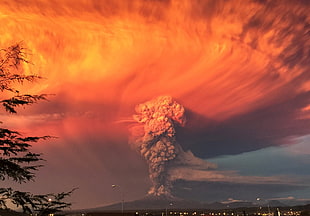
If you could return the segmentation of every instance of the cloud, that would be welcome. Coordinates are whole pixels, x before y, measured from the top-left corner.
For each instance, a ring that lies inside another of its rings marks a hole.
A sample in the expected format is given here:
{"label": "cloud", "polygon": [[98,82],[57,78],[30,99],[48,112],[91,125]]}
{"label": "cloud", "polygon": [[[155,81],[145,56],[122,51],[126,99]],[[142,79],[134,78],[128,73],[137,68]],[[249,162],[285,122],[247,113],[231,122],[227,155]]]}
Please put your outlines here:
{"label": "cloud", "polygon": [[172,180],[176,180],[180,179],[190,181],[194,181],[217,182],[226,182],[239,184],[243,183],[248,184],[264,184],[295,185],[303,185],[308,186],[303,182],[299,182],[299,179],[291,176],[275,176],[277,175],[271,176],[249,176],[241,175],[236,171],[217,171],[197,170],[186,168],[177,168],[170,171],[170,175]]}
{"label": "cloud", "polygon": [[230,198],[229,197],[226,201],[222,201],[221,203],[226,204],[228,204],[236,202],[247,202],[247,200],[241,200]]}
{"label": "cloud", "polygon": [[295,137],[304,136],[310,133],[309,127],[306,126],[310,124],[310,119],[300,118],[300,110],[309,103],[310,97],[310,93],[303,93],[295,97],[286,99],[283,102],[271,104],[265,107],[240,115],[235,116],[225,121],[215,121],[192,112],[188,112],[188,125],[184,129],[180,128],[179,137],[180,143],[185,149],[189,149],[196,155],[203,158],[212,157],[220,155],[239,154],[237,153],[252,151],[270,146],[275,146],[283,144],[287,144],[296,143]]}
{"label": "cloud", "polygon": [[310,154],[310,149],[308,145],[310,138],[310,136],[308,135],[300,137],[299,137],[294,140],[294,143],[298,143],[298,145],[294,145],[288,146],[284,149],[291,154],[301,157],[304,156],[309,156]]}

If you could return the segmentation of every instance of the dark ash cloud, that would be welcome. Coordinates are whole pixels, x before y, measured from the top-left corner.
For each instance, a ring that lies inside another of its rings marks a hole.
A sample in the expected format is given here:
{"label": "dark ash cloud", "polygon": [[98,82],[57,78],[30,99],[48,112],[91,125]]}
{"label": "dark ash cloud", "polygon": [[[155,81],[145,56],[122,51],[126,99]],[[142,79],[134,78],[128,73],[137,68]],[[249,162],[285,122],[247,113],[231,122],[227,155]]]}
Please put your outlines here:
{"label": "dark ash cloud", "polygon": [[302,118],[302,110],[310,101],[310,93],[308,92],[289,99],[280,103],[270,105],[260,109],[252,111],[243,115],[236,116],[223,122],[217,122],[192,112],[187,113],[188,122],[185,128],[178,128],[178,140],[185,150],[191,150],[197,156],[203,158],[208,158],[223,155],[238,154],[244,152],[252,151],[271,146],[291,143],[290,138],[295,137],[302,136],[310,133],[310,118]]}

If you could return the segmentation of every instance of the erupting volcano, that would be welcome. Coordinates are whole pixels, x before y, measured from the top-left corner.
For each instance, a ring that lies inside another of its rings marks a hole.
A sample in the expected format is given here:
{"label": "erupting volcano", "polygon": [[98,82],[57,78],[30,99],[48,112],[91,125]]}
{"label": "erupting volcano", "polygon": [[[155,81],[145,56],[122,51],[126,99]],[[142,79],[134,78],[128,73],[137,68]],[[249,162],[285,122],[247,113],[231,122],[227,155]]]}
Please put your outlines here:
{"label": "erupting volcano", "polygon": [[153,196],[224,200],[229,198],[248,200],[261,193],[260,197],[293,196],[289,191],[305,191],[309,194],[310,92],[310,1],[273,0],[54,0],[0,0],[0,49],[21,42],[31,63],[24,66],[23,72],[44,77],[39,83],[24,84],[20,90],[28,94],[54,94],[48,100],[9,116],[5,113],[0,113],[0,119],[4,127],[11,127],[27,135],[50,135],[60,138],[45,145],[34,145],[35,150],[44,153],[48,165],[41,171],[35,185],[23,185],[25,190],[37,190],[45,194],[47,182],[51,190],[64,191],[63,187],[79,187],[72,197],[80,208],[115,202],[119,200],[119,192],[110,188],[110,184],[118,184],[124,193],[125,201],[142,198],[147,192]]}
{"label": "erupting volcano", "polygon": [[184,107],[176,102],[169,96],[162,96],[142,104],[139,104],[136,108],[136,112],[139,114],[134,115],[134,119],[138,122],[143,124],[143,133],[136,137],[134,137],[134,142],[141,154],[146,160],[149,166],[149,175],[153,185],[148,194],[157,196],[164,195],[170,197],[171,196],[171,185],[167,171],[169,168],[169,163],[177,157],[181,147],[176,143],[176,132],[175,128],[177,124],[183,126],[185,123]]}

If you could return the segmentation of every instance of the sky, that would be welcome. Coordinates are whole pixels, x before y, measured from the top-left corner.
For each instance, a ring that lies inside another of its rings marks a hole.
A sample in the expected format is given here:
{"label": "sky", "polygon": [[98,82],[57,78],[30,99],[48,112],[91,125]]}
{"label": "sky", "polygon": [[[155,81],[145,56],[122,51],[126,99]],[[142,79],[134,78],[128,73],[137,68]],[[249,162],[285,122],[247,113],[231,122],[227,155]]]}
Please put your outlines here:
{"label": "sky", "polygon": [[[0,115],[3,127],[13,128],[27,135],[50,135],[58,138],[34,144],[32,150],[43,153],[46,162],[37,174],[36,181],[20,185],[9,181],[1,182],[1,186],[11,186],[36,193],[68,191],[75,187],[79,188],[72,196],[73,209],[102,206],[121,201],[120,193],[124,194],[125,201],[140,199],[146,196],[154,185],[150,173],[150,162],[132,142],[135,128],[146,128],[150,122],[139,121],[134,117],[139,111],[138,104],[144,104],[161,96],[168,96],[184,110],[184,122],[176,125],[173,119],[174,132],[171,136],[177,153],[162,173],[173,196],[200,201],[255,201],[257,197],[264,199],[295,200],[309,202],[310,186],[310,72],[310,30],[309,1],[271,0],[216,0],[61,0],[31,0],[27,1],[11,0],[0,0],[0,44],[3,48],[20,41],[26,49],[32,64],[24,65],[24,72],[45,77],[39,81],[21,86],[21,92],[33,94],[50,94],[48,99],[32,106],[18,109],[18,114],[11,115],[1,111]],[[110,186],[114,184],[121,186],[116,190]]]}

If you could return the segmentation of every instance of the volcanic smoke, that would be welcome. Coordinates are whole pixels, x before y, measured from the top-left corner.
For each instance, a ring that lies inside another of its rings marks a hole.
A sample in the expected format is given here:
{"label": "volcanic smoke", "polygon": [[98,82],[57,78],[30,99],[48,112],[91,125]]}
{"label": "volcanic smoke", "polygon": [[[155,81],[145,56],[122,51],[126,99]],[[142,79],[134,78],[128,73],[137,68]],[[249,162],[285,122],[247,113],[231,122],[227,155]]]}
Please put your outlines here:
{"label": "volcanic smoke", "polygon": [[149,167],[149,176],[152,183],[152,186],[148,193],[149,195],[162,196],[160,195],[171,196],[171,191],[172,185],[167,172],[169,169],[169,165],[178,155],[181,150],[181,146],[176,141],[176,125],[184,126],[185,122],[184,107],[176,102],[169,96],[161,96],[154,99],[138,105],[136,109],[137,114],[133,116],[134,120],[143,124],[143,132],[134,136],[134,142],[141,154],[147,162]]}

